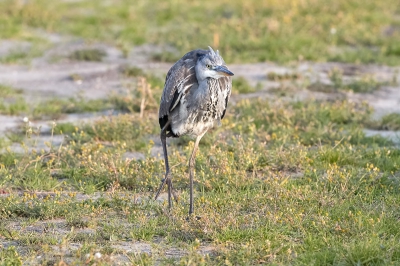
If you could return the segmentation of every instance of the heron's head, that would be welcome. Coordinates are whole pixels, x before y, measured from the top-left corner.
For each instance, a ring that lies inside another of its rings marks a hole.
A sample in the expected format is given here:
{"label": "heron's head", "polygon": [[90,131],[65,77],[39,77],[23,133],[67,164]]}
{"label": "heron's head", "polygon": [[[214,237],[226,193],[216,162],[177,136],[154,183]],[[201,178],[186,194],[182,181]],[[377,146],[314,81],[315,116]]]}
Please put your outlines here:
{"label": "heron's head", "polygon": [[228,76],[233,76],[234,74],[227,68],[223,59],[219,54],[218,49],[215,53],[211,47],[209,47],[209,52],[204,55],[200,57],[196,65],[196,69],[197,79],[202,80],[208,78],[212,78],[217,79]]}

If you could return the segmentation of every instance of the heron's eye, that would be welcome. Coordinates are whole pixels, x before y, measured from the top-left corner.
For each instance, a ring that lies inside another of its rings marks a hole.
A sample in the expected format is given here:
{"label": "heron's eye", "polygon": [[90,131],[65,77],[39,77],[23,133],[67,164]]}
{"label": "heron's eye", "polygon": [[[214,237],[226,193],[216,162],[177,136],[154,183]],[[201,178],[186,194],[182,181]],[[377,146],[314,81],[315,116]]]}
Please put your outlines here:
{"label": "heron's eye", "polygon": [[211,67],[211,65],[207,64],[206,66],[209,70]]}

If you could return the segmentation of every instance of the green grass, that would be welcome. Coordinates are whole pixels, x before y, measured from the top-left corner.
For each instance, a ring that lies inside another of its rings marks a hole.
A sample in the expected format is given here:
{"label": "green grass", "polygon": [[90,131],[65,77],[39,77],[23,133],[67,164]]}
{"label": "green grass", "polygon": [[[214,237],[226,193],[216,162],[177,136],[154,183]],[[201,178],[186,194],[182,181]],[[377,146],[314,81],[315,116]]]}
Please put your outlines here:
{"label": "green grass", "polygon": [[88,40],[103,41],[114,44],[126,53],[131,46],[150,43],[177,48],[178,55],[170,53],[155,53],[152,58],[163,61],[174,61],[181,55],[194,48],[212,46],[220,49],[226,62],[256,62],[268,60],[282,62],[301,60],[336,61],[359,63],[373,63],[399,65],[399,24],[398,16],[397,1],[391,0],[383,2],[371,0],[365,1],[354,0],[348,1],[342,0],[330,3],[318,1],[273,1],[265,2],[254,0],[245,2],[237,0],[231,1],[226,0],[215,2],[193,1],[189,3],[182,1],[162,1],[150,2],[142,0],[131,3],[124,1],[114,1],[112,5],[93,0],[73,2],[42,0],[24,3],[9,0],[0,2],[0,38],[30,40],[45,42],[42,36],[35,36],[35,30],[39,29],[48,32],[83,37]]}
{"label": "green grass", "polygon": [[[68,137],[63,146],[48,153],[4,154],[0,166],[0,190],[5,187],[11,194],[0,198],[0,218],[3,222],[0,231],[3,241],[16,241],[18,248],[2,250],[8,260],[35,260],[41,255],[40,263],[58,263],[67,259],[79,263],[85,261],[96,262],[95,252],[101,252],[104,261],[111,263],[112,256],[121,255],[136,263],[178,264],[183,263],[252,265],[262,263],[285,265],[363,264],[367,265],[396,264],[400,263],[398,224],[400,183],[398,179],[399,174],[400,150],[389,141],[379,137],[366,137],[362,131],[364,121],[370,120],[371,110],[368,106],[343,101],[331,102],[290,102],[253,99],[241,101],[231,108],[222,126],[208,133],[201,145],[196,164],[195,212],[201,219],[187,219],[188,199],[187,160],[193,146],[192,140],[170,141],[169,152],[175,188],[180,192],[180,201],[169,212],[166,203],[155,202],[152,198],[164,171],[163,161],[149,156],[154,143],[147,138],[159,134],[155,111],[151,109],[141,117],[139,113],[114,117],[72,129],[72,125],[65,125]],[[117,245],[121,242],[151,244],[154,253],[126,253]],[[123,160],[124,151],[142,151],[146,156],[146,160]],[[60,245],[67,247],[78,244],[77,250],[59,257],[51,248]],[[176,257],[167,257],[166,253],[175,248],[185,251]],[[204,256],[199,254],[206,246],[211,252]],[[39,229],[41,233],[29,232],[31,227]],[[28,248],[30,253],[20,253],[20,248]],[[17,197],[17,191],[28,192]],[[15,229],[16,222],[20,229]]]}

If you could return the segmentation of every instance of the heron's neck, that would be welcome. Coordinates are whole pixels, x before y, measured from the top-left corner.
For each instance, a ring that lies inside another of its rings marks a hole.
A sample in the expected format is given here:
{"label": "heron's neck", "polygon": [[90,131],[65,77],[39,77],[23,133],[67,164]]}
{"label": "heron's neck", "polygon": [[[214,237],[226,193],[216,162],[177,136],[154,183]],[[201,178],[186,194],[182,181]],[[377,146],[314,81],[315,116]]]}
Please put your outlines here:
{"label": "heron's neck", "polygon": [[198,81],[199,84],[207,80],[208,76],[206,74],[201,68],[200,64],[196,64],[195,69],[196,73],[196,77]]}

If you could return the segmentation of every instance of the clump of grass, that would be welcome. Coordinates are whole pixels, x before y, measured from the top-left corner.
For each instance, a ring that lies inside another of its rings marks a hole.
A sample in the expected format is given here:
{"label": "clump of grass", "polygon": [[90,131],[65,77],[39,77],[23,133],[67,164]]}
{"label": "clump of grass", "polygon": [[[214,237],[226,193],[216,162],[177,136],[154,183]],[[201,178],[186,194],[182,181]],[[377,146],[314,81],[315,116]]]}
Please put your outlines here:
{"label": "clump of grass", "polygon": [[83,218],[84,217],[76,216],[71,216],[66,219],[67,225],[70,227],[81,228],[85,228],[89,227],[90,223],[88,220]]}
{"label": "clump of grass", "polygon": [[57,134],[70,134],[77,131],[78,130],[77,126],[72,123],[68,122],[64,122],[66,123],[57,123],[55,128],[54,129],[54,133]]}
{"label": "clump of grass", "polygon": [[0,84],[0,97],[4,99],[3,100],[0,104],[0,114],[11,115],[17,115],[22,113],[28,111],[29,107],[24,99],[21,95],[23,91],[20,89],[16,89],[10,86]]}
{"label": "clump of grass", "polygon": [[325,84],[320,82],[316,82],[311,84],[307,87],[308,90],[321,92],[328,93],[332,93],[337,92],[337,90],[334,86],[330,84]]}
{"label": "clump of grass", "polygon": [[93,48],[91,49],[83,49],[74,51],[72,54],[70,54],[69,58],[73,60],[84,61],[102,61],[105,56],[107,55],[105,51],[100,49]]}
{"label": "clump of grass", "polygon": [[77,113],[92,112],[96,112],[112,108],[112,105],[104,99],[88,100],[71,98],[66,100],[62,99],[52,99],[38,105],[33,109],[32,113],[33,119],[42,119],[46,118],[51,119],[55,119],[59,118],[64,114]]}
{"label": "clump of grass", "polygon": [[125,66],[124,68],[123,66],[121,70],[124,75],[128,77],[145,77],[146,75],[143,69],[137,67],[131,66]]}
{"label": "clump of grass", "polygon": [[274,72],[268,72],[267,75],[267,79],[275,81],[295,80],[302,78],[300,77],[302,76],[298,73],[294,73],[296,72],[291,73],[287,72],[283,74],[281,74]]}
{"label": "clump of grass", "polygon": [[12,98],[0,103],[0,114],[11,115],[16,115],[27,112],[29,109],[29,107],[25,100],[21,97],[16,97],[18,98]]}
{"label": "clump of grass", "polygon": [[17,89],[7,85],[0,84],[0,97],[4,97],[3,98],[14,96],[17,95],[22,94],[23,91],[21,89]]}

